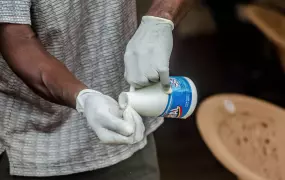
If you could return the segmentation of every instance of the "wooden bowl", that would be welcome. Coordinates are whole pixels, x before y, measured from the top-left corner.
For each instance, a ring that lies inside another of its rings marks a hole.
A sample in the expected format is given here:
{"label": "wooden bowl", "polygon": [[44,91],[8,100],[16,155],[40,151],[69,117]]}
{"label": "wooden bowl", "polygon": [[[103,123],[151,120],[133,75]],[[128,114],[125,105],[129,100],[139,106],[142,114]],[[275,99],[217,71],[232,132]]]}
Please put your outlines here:
{"label": "wooden bowl", "polygon": [[[197,115],[198,127],[205,142],[218,160],[241,180],[285,180],[285,110],[282,108],[259,99],[237,94],[220,94],[208,98],[203,102],[198,109]],[[230,106],[225,106],[225,104],[229,104],[230,101]]]}

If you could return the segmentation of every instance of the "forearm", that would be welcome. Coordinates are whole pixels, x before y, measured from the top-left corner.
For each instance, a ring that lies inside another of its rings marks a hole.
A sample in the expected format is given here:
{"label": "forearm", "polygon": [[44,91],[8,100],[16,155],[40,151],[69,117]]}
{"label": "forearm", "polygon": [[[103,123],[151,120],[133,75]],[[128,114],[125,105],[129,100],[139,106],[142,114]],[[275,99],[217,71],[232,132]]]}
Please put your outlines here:
{"label": "forearm", "polygon": [[75,108],[76,101],[76,97],[80,90],[84,89],[87,87],[74,77],[70,71],[59,61],[48,53],[36,37],[29,25],[0,24],[0,51],[4,59],[5,59],[9,66],[23,81],[26,84],[36,93],[47,100],[55,103]]}
{"label": "forearm", "polygon": [[180,21],[187,13],[191,8],[195,0],[151,0],[153,1],[151,7],[148,12],[147,15],[149,15],[163,18],[171,20],[175,23],[173,24],[178,24]]}

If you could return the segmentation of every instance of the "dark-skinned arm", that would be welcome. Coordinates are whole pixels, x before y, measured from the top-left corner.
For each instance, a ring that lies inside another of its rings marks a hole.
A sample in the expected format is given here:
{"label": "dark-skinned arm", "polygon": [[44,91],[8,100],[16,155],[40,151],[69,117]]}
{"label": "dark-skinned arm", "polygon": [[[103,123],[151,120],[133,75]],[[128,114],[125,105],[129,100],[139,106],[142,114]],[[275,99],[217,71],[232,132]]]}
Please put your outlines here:
{"label": "dark-skinned arm", "polygon": [[58,60],[47,52],[41,43],[35,35],[30,25],[4,24],[0,24],[0,52],[13,72],[30,88],[41,97],[51,102],[75,108],[76,104],[76,97],[80,91],[87,88],[83,83],[76,79],[74,75]]}
{"label": "dark-skinned arm", "polygon": [[159,17],[163,18],[168,19],[174,22],[175,25],[177,25],[183,18],[191,8],[195,2],[197,0],[153,0],[152,3],[151,7],[148,12],[147,15]]}

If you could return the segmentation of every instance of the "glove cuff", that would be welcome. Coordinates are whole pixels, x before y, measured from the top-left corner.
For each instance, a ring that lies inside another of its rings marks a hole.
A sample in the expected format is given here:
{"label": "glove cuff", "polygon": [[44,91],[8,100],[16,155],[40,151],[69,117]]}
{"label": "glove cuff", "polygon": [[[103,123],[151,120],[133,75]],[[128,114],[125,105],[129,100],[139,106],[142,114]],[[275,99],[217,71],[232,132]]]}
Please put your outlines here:
{"label": "glove cuff", "polygon": [[90,93],[92,93],[103,94],[99,92],[91,89],[85,89],[81,91],[80,91],[76,99],[76,110],[80,113],[84,112],[84,107],[85,101],[87,97]]}
{"label": "glove cuff", "polygon": [[153,16],[143,16],[142,19],[143,22],[151,22],[157,24],[169,24],[171,27],[173,31],[174,28],[174,24],[171,20],[159,17]]}

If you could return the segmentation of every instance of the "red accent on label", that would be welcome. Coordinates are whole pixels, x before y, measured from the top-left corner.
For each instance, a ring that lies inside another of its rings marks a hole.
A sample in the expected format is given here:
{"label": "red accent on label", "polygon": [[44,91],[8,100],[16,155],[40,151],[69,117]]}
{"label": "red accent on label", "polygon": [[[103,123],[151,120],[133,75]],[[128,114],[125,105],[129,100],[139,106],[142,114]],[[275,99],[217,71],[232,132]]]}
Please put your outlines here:
{"label": "red accent on label", "polygon": [[181,106],[177,106],[176,108],[170,110],[170,112],[165,116],[168,118],[180,118],[180,117],[182,113],[182,107]]}

